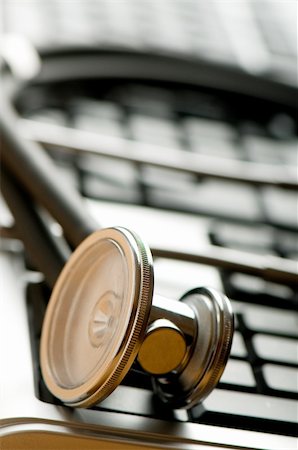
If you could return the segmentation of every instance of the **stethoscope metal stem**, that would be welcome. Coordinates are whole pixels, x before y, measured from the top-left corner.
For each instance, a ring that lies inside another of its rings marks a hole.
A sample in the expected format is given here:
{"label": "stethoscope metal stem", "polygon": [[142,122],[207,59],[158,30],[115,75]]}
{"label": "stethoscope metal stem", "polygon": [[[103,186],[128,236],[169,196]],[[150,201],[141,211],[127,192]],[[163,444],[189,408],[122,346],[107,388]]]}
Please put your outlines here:
{"label": "stethoscope metal stem", "polygon": [[154,294],[152,303],[151,312],[149,318],[149,324],[161,318],[166,319],[175,324],[181,331],[185,337],[187,345],[194,339],[196,334],[197,330],[196,320],[194,311],[186,304],[182,302],[164,297],[156,294]]}

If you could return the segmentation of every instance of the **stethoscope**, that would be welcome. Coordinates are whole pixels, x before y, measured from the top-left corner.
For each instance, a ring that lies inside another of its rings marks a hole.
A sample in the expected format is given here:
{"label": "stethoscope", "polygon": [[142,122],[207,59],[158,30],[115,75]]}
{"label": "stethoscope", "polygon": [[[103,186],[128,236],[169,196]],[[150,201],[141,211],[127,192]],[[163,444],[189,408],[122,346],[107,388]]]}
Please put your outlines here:
{"label": "stethoscope", "polygon": [[[42,270],[49,284],[54,286],[43,323],[40,351],[40,361],[43,378],[50,391],[65,404],[72,406],[89,406],[101,402],[116,388],[134,363],[138,364],[153,380],[154,392],[172,408],[190,407],[204,399],[218,383],[229,355],[233,333],[233,315],[229,300],[224,295],[207,288],[199,288],[186,293],[180,302],[161,297],[153,293],[153,263],[149,247],[132,231],[121,227],[95,230],[96,226],[86,213],[79,197],[76,193],[63,187],[63,180],[59,184],[59,177],[50,158],[39,145],[19,139],[11,127],[14,122],[12,110],[6,109],[1,121],[3,149],[2,191],[15,219],[17,231],[37,267]],[[75,249],[64,266],[64,256],[31,202],[33,196],[62,226],[66,240]]]}
{"label": "stethoscope", "polygon": [[114,390],[135,362],[148,374],[152,376],[154,390],[163,401],[174,408],[190,407],[204,399],[215,387],[223,371],[229,354],[233,333],[233,316],[229,299],[209,288],[199,288],[186,293],[179,302],[158,296],[153,291],[153,267],[150,249],[133,231],[119,227],[96,230],[78,246],[63,269],[55,285],[45,316],[41,341],[41,366],[44,379],[51,392],[66,404],[74,406],[89,406],[100,402]]}
{"label": "stethoscope", "polygon": [[[225,295],[205,287],[200,287],[187,292],[179,301],[163,298],[155,293],[152,255],[149,247],[135,232],[120,226],[98,230],[98,226],[88,214],[79,195],[74,188],[65,184],[50,157],[38,143],[22,138],[15,128],[17,117],[11,103],[3,98],[1,111],[2,157],[2,174],[3,194],[14,216],[18,234],[32,257],[34,265],[45,275],[46,281],[53,289],[44,319],[40,349],[40,361],[43,378],[49,390],[66,405],[76,407],[87,407],[99,403],[112,393],[134,365],[151,376],[155,394],[171,408],[189,408],[205,399],[216,386],[224,370],[230,351],[234,328],[231,304]],[[66,254],[42,219],[36,204],[40,205],[60,224],[69,249],[74,251]],[[113,70],[120,66],[116,64],[117,58],[110,63]],[[43,77],[47,80],[47,73],[43,72]],[[103,55],[103,60],[108,59],[108,55]]]}

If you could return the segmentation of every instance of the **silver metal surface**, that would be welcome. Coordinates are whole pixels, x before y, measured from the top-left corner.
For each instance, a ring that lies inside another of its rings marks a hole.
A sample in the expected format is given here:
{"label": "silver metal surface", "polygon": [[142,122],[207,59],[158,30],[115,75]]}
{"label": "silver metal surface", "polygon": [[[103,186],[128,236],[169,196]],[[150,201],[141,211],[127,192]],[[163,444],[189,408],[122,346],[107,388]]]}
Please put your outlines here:
{"label": "silver metal surface", "polygon": [[161,318],[163,318],[173,323],[182,331],[186,341],[187,345],[188,345],[194,340],[197,333],[197,328],[196,317],[194,311],[187,305],[182,302],[178,302],[174,300],[161,296],[154,292],[151,311],[149,318],[149,324]]}

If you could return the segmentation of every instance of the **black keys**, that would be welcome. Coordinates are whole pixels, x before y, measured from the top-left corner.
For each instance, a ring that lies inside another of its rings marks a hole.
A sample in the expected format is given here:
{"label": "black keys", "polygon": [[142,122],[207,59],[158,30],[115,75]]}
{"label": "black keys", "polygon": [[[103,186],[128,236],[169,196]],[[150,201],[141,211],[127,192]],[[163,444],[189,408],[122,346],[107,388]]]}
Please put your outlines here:
{"label": "black keys", "polygon": [[211,226],[210,235],[212,242],[217,245],[234,249],[243,250],[255,253],[264,253],[262,254],[274,253],[274,232],[271,227],[265,226],[251,225],[251,226],[220,221],[214,221]]}
{"label": "black keys", "polygon": [[297,404],[294,400],[281,398],[277,398],[272,396],[240,392],[233,392],[229,390],[217,389],[203,402],[204,403],[193,408],[190,413],[190,420],[202,423],[211,423],[215,425],[224,425],[237,428],[252,429],[256,428],[260,431],[266,431],[294,435],[297,433],[296,423],[297,419]]}
{"label": "black keys", "polygon": [[137,387],[125,386],[121,385],[105,400],[97,406],[92,408],[102,410],[119,412],[149,417],[159,418],[165,420],[177,420],[177,416],[175,415],[175,411],[169,409],[162,405],[154,395],[152,391]]}
{"label": "black keys", "polygon": [[298,197],[296,192],[290,192],[286,190],[275,188],[265,187],[262,191],[262,197],[265,210],[269,223],[270,223],[278,227],[284,227],[290,230],[297,230],[298,226],[297,213]]}
{"label": "black keys", "polygon": [[281,308],[291,309],[295,307],[295,292],[293,288],[280,283],[270,282],[256,276],[240,273],[234,273],[230,274],[226,273],[223,282],[227,293],[231,298],[240,299],[248,302],[270,306],[275,306]]}
{"label": "black keys", "polygon": [[185,138],[187,141],[189,146],[192,151],[200,154],[222,158],[232,159],[238,159],[242,157],[236,142],[237,132],[233,126],[219,121],[213,121],[205,119],[193,118],[186,118],[183,123],[185,134]]}
{"label": "black keys", "polygon": [[282,337],[278,336],[273,336],[262,334],[256,334],[253,338],[253,344],[256,352],[258,356],[264,359],[272,361],[289,363],[290,364],[298,364],[298,344],[296,340]]}
{"label": "black keys", "polygon": [[[231,355],[234,356],[244,358],[247,356],[247,352],[244,339],[243,338],[239,331],[235,331],[234,333],[231,351]],[[235,320],[235,324],[237,327],[237,320]]]}
{"label": "black keys", "polygon": [[82,130],[98,133],[105,135],[120,137],[125,137],[125,129],[122,123],[123,117],[123,112],[119,106],[111,102],[97,100],[97,101],[86,98],[78,98],[69,103],[69,108],[70,116],[72,119],[72,123],[74,127]]}
{"label": "black keys", "polygon": [[241,303],[236,303],[233,308],[242,313],[247,328],[251,331],[262,333],[268,333],[277,335],[298,337],[298,319],[296,311],[286,311],[273,308]]}
{"label": "black keys", "polygon": [[298,369],[294,367],[286,367],[274,364],[266,364],[263,368],[263,375],[266,383],[268,387],[277,390],[290,392],[298,394]]}
{"label": "black keys", "polygon": [[228,362],[220,381],[220,384],[227,384],[245,387],[255,387],[256,383],[254,377],[250,364],[248,362],[244,361],[230,359]]}
{"label": "black keys", "polygon": [[292,232],[280,231],[276,233],[276,248],[279,253],[282,257],[285,257],[290,259],[297,260],[298,258],[298,240],[297,233]]}
{"label": "black keys", "polygon": [[151,191],[150,196],[151,204],[155,206],[199,213],[213,217],[220,217],[247,222],[262,221],[262,215],[257,200],[254,189],[249,186],[244,186],[240,183],[234,182],[227,182],[211,180],[207,180],[199,184],[195,184],[180,192],[160,191]]}

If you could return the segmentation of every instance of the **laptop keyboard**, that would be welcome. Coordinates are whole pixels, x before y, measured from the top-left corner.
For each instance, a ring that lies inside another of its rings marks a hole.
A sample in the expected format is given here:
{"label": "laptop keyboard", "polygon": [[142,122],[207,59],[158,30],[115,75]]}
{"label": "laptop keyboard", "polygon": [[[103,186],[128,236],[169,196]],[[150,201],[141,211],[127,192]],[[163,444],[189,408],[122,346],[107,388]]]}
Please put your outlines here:
{"label": "laptop keyboard", "polygon": [[[102,226],[119,224],[133,228],[146,237],[155,255],[156,292],[178,299],[186,289],[201,284],[206,284],[224,291],[231,298],[235,314],[236,328],[230,359],[218,386],[204,402],[187,412],[169,411],[153,396],[150,377],[133,368],[113,394],[94,409],[124,413],[167,420],[197,423],[291,435],[296,433],[297,407],[297,301],[294,278],[297,266],[293,260],[297,255],[297,216],[295,181],[291,176],[297,140],[293,118],[282,111],[271,111],[263,121],[253,122],[249,116],[238,115],[234,105],[226,106],[210,94],[202,97],[202,114],[196,114],[182,99],[191,97],[191,91],[179,90],[172,91],[160,86],[121,84],[107,87],[91,99],[85,84],[81,82],[79,96],[74,88],[61,97],[59,85],[49,89],[46,96],[48,104],[24,108],[21,99],[19,105],[30,133],[45,144],[70,183],[74,183],[85,199],[88,208]],[[183,155],[188,158],[204,155],[210,167],[236,163],[246,164],[277,169],[280,177],[270,180],[265,172],[259,183],[233,179],[233,173],[226,179],[211,171],[209,175],[201,176],[185,166]],[[41,325],[48,294],[42,284],[28,285],[27,292],[37,355]],[[129,143],[136,150],[140,149],[141,162],[122,156],[118,159],[109,154],[109,144],[98,155],[88,150],[88,141],[95,137],[101,150],[108,138],[120,145]],[[157,251],[162,248],[201,256],[211,249],[213,258],[232,255],[232,267],[211,261],[206,264],[184,256],[183,260]],[[44,387],[37,364],[36,375],[40,398],[47,402],[57,402]],[[63,131],[72,139],[60,146],[52,141],[52,131]],[[86,149],[74,152],[72,134],[86,138]],[[257,265],[265,261],[272,262],[276,272],[265,271]],[[178,156],[185,170],[177,170],[170,164]],[[287,175],[287,189],[274,184]],[[155,164],[158,153],[164,162],[169,161],[169,168],[164,164]],[[147,163],[141,158],[147,148]],[[248,266],[242,267],[243,260],[250,261]],[[197,91],[192,95],[201,98]],[[287,277],[287,269],[293,276]]]}
{"label": "laptop keyboard", "polygon": [[[297,435],[298,364],[297,329],[297,234],[297,128],[294,114],[289,108],[218,91],[177,86],[173,89],[163,83],[109,82],[85,81],[33,86],[22,92],[16,105],[21,114],[20,127],[26,136],[42,143],[49,151],[66,180],[76,186],[86,203],[86,207],[101,226],[122,225],[134,229],[150,243],[154,258],[156,292],[178,300],[185,291],[200,285],[206,285],[223,291],[231,300],[235,315],[236,328],[230,357],[219,385],[203,403],[187,411],[170,411],[154,397],[150,377],[134,367],[111,396],[92,409],[180,423],[203,424],[291,436]],[[7,29],[25,34],[44,51],[68,47],[129,48],[161,54],[178,54],[182,57],[215,61],[291,83],[296,83],[295,49],[293,36],[295,12],[279,14],[272,2],[243,2],[243,9],[220,2],[136,1],[114,2],[105,1],[77,2],[76,8],[71,7],[72,2],[4,2]],[[26,289],[29,323],[31,334],[36,395],[42,402],[60,405],[44,386],[39,367],[39,341],[44,313],[50,293],[44,283],[33,277],[30,256],[24,255],[27,270],[31,275]]]}

